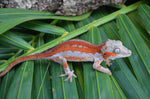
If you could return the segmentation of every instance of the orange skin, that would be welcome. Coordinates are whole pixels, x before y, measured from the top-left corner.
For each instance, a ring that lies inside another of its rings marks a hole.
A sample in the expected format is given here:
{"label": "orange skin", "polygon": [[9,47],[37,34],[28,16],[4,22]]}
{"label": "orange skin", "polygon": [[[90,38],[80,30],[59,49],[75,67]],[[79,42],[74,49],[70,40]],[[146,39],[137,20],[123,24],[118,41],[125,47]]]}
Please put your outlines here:
{"label": "orange skin", "polygon": [[[77,39],[73,39],[75,40],[70,40],[63,43],[49,50],[42,53],[38,54],[31,55],[19,58],[12,62],[5,70],[0,73],[0,77],[2,77],[4,75],[13,67],[18,63],[29,60],[43,59],[47,59],[52,60],[59,63],[63,65],[65,73],[66,74],[61,75],[61,77],[64,76],[68,75],[68,78],[64,80],[67,81],[69,78],[71,82],[72,80],[72,76],[76,77],[76,75],[72,73],[75,71],[70,71],[69,67],[68,66],[67,61],[94,61],[94,63],[93,68],[97,70],[108,74],[111,75],[111,72],[107,69],[99,65],[104,59],[106,59],[111,56],[113,56],[117,55],[111,52],[107,52],[103,53],[101,50],[101,48],[105,45],[106,41],[103,43],[99,45],[95,45],[86,41]],[[71,51],[71,54],[66,54],[69,56],[62,56],[64,55],[63,52],[68,53]],[[74,55],[78,54],[76,52],[80,53],[79,56],[79,57]],[[82,54],[85,55],[87,55],[87,57],[83,57],[81,56]],[[99,54],[96,57],[98,58],[94,58],[96,54]],[[107,49],[107,47],[104,48]],[[92,55],[94,56],[91,56]]]}
{"label": "orange skin", "polygon": [[103,58],[106,59],[111,56],[116,56],[116,54],[111,52],[104,52],[103,54]]}

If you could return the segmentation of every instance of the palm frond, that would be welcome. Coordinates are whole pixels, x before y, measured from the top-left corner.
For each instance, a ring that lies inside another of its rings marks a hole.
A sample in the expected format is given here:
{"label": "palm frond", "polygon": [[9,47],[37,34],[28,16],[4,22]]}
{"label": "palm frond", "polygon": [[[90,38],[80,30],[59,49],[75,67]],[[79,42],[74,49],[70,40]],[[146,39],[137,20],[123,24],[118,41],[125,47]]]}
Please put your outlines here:
{"label": "palm frond", "polygon": [[[58,76],[64,73],[62,66],[54,62],[45,60],[29,61],[19,64],[5,75],[0,81],[0,95],[2,99],[10,99],[23,98],[27,99],[31,98],[36,99],[46,98],[60,99],[64,98],[65,99],[92,99],[113,99],[128,99],[139,99],[137,98],[145,99],[149,99],[150,85],[149,87],[150,79],[150,61],[149,63],[150,55],[150,38],[149,34],[150,14],[149,0],[141,1],[134,4],[128,6],[122,5],[124,6],[102,7],[92,13],[90,12],[81,16],[73,17],[56,16],[52,13],[48,12],[43,12],[26,10],[18,9],[0,9],[0,65],[0,71],[3,71],[11,62],[20,57],[42,52],[59,44],[65,41],[73,38],[77,38],[85,40],[91,42],[95,44],[99,44],[108,39],[118,39],[122,41],[124,45],[132,51],[132,55],[128,58],[122,59],[117,59],[112,61],[113,65],[109,68],[112,72],[112,76],[93,70],[92,63],[87,62],[85,63],[69,63],[70,69],[75,70],[75,74],[79,77],[76,79],[73,78],[73,83],[67,82],[63,82],[66,77],[60,78]],[[40,21],[42,20],[35,21],[35,19],[45,19],[45,21]],[[102,66],[106,67],[106,63],[102,63]],[[23,52],[24,49],[27,52]]]}

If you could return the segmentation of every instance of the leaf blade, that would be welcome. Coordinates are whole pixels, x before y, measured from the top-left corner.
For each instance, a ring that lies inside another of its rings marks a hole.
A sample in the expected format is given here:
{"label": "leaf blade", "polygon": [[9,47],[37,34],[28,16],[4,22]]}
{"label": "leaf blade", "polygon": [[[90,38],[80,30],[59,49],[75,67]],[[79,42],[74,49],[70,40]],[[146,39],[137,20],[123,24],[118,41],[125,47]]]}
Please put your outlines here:
{"label": "leaf blade", "polygon": [[150,24],[149,22],[150,20],[150,7],[149,6],[145,4],[141,4],[138,8],[138,13],[140,14],[142,21],[142,22],[147,30],[150,35],[150,26],[149,28]]}
{"label": "leaf blade", "polygon": [[20,25],[19,26],[29,29],[41,32],[46,33],[52,34],[61,35],[67,32],[66,30],[60,27],[49,24],[39,21],[31,21],[24,23]]}
{"label": "leaf blade", "polygon": [[132,54],[129,58],[129,59],[131,63],[135,74],[138,80],[143,87],[144,91],[148,94],[148,93],[150,89],[148,86],[147,86],[150,81],[150,78],[146,75],[149,75],[149,68],[148,66],[150,65],[145,64],[145,62],[149,64],[149,63],[146,58],[150,57],[150,54],[149,54],[145,56],[145,53],[143,52],[149,53],[147,49],[147,47],[145,47],[145,44],[141,37],[139,35],[136,29],[132,23],[130,21],[126,15],[119,15],[117,19],[117,23],[119,26],[121,38],[125,45],[126,46],[132,50]]}
{"label": "leaf blade", "polygon": [[[33,62],[31,61],[27,62],[26,62],[21,65],[23,66],[20,66],[16,73],[15,74],[15,75],[11,84],[8,92],[7,95],[6,99],[11,99],[9,98],[13,99],[20,98],[20,97],[29,98],[31,97],[31,89],[32,83],[33,67]],[[27,65],[29,65],[30,63],[30,69],[26,69]],[[21,68],[25,68],[24,70]],[[22,87],[24,88],[26,89],[22,89]]]}
{"label": "leaf blade", "polygon": [[1,34],[0,37],[0,44],[1,44],[5,46],[14,46],[21,49],[28,50],[35,49],[33,47],[24,40],[18,36],[14,33],[10,31],[11,32],[4,33],[6,34]]}

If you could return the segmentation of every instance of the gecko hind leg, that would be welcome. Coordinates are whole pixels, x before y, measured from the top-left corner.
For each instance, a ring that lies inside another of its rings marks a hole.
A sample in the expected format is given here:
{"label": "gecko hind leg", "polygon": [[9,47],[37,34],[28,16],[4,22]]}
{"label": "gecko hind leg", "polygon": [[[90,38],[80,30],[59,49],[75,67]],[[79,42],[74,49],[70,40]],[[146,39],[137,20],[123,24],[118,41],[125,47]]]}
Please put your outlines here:
{"label": "gecko hind leg", "polygon": [[76,77],[74,78],[78,77],[74,74],[74,70],[70,71],[70,69],[67,63],[67,61],[64,57],[57,55],[55,55],[50,58],[51,59],[56,62],[62,65],[64,70],[65,74],[62,74],[58,77],[69,76],[63,81],[66,81],[70,79],[70,82],[72,82],[72,77]]}

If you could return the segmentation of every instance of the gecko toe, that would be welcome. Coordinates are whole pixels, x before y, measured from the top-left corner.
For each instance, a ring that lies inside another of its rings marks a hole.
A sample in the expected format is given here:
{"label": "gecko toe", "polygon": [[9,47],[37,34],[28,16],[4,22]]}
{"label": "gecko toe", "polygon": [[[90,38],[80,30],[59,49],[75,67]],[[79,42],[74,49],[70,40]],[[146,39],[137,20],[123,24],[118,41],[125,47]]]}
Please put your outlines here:
{"label": "gecko toe", "polygon": [[60,75],[58,76],[60,77],[67,76],[67,74],[62,74]]}
{"label": "gecko toe", "polygon": [[106,67],[105,74],[106,72],[109,76],[112,75],[111,71],[107,68]]}
{"label": "gecko toe", "polygon": [[78,77],[74,74],[72,75],[76,78]]}
{"label": "gecko toe", "polygon": [[113,74],[110,72],[107,74],[110,76]]}
{"label": "gecko toe", "polygon": [[69,78],[68,77],[63,81],[68,81]]}
{"label": "gecko toe", "polygon": [[112,75],[112,74],[110,70],[108,72],[109,77],[110,76]]}
{"label": "gecko toe", "polygon": [[70,82],[72,82],[72,76],[70,79]]}

